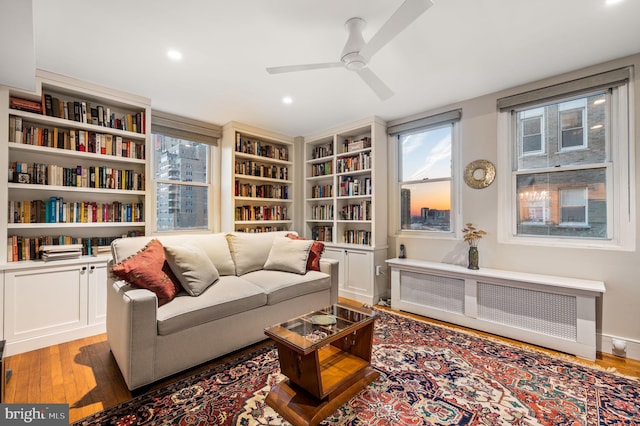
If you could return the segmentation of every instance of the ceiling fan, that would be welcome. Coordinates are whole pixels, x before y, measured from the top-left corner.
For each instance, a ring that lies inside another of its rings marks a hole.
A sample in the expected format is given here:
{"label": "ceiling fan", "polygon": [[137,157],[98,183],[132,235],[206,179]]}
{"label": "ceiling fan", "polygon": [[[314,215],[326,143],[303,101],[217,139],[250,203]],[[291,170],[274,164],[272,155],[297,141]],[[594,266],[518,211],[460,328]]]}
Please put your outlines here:
{"label": "ceiling fan", "polygon": [[361,18],[355,17],[348,20],[345,25],[349,35],[339,61],[334,62],[271,67],[266,68],[268,73],[274,74],[329,68],[344,68],[356,72],[360,77],[376,94],[383,101],[393,96],[393,92],[368,66],[370,59],[377,52],[401,32],[429,8],[433,5],[432,0],[405,0],[402,4],[369,41],[365,43],[362,32],[366,22]]}

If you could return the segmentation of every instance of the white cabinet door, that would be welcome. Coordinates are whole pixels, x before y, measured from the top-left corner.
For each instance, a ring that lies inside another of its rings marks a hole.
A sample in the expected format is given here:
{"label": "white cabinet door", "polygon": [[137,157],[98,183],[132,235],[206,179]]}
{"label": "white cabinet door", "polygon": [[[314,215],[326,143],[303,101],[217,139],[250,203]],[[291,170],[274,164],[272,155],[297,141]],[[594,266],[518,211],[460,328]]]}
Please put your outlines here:
{"label": "white cabinet door", "polygon": [[50,266],[11,271],[5,271],[5,338],[9,342],[34,338],[49,334],[67,331],[85,326],[87,319],[87,270],[80,263],[60,266]]}
{"label": "white cabinet door", "polygon": [[345,280],[344,289],[349,292],[358,293],[369,297],[373,295],[373,254],[370,252],[346,250],[345,275]]}
{"label": "white cabinet door", "polygon": [[88,265],[88,318],[89,324],[95,324],[104,323],[106,320],[106,308],[107,286],[107,263],[106,262],[96,263]]}
{"label": "white cabinet door", "polygon": [[376,302],[375,298],[377,297],[374,291],[375,280],[374,279],[373,252],[361,250],[356,250],[333,247],[326,247],[322,257],[334,259],[339,261],[339,295],[343,297],[363,303],[372,304]]}

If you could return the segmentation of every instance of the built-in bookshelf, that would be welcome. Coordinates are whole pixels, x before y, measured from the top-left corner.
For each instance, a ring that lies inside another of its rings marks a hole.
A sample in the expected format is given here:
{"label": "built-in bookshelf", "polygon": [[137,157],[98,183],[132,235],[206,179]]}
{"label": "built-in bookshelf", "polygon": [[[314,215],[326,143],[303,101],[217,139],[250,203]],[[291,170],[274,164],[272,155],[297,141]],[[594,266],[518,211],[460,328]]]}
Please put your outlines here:
{"label": "built-in bookshelf", "polygon": [[[0,86],[0,162],[9,170],[4,180],[0,182],[0,224],[0,286],[5,297],[0,297],[0,305],[5,315],[0,317],[0,339],[6,341],[7,354],[13,354],[105,332],[107,276],[111,242],[117,238],[147,234],[149,164],[147,160],[150,128],[150,100],[59,75],[37,70],[33,93]],[[83,249],[63,256],[42,256],[41,246],[79,244]]]}
{"label": "built-in bookshelf", "polygon": [[94,254],[98,251],[97,244],[103,249],[115,238],[130,235],[142,235],[146,233],[146,208],[148,129],[147,117],[150,113],[150,103],[147,99],[115,91],[54,74],[38,71],[35,91],[31,93],[3,87],[0,92],[0,127],[7,129],[2,134],[5,141],[1,154],[2,161],[8,166],[8,177],[4,193],[0,198],[6,206],[0,220],[7,224],[2,236],[7,243],[0,248],[1,260],[9,262],[39,259],[38,244],[83,243],[85,254]]}
{"label": "built-in bookshelf", "polygon": [[340,260],[340,292],[342,296],[374,305],[383,291],[384,281],[376,272],[375,265],[384,266],[387,244],[386,138],[386,124],[376,117],[305,138],[304,166],[305,170],[304,203],[304,236],[326,243],[324,256]]}
{"label": "built-in bookshelf", "polygon": [[[223,128],[222,149],[222,172],[223,180],[229,177],[233,183],[226,191],[223,184],[222,198],[223,202],[222,217],[222,229],[246,232],[262,232],[292,229],[293,219],[293,139],[232,121]],[[227,202],[232,206],[228,209],[224,207]]]}

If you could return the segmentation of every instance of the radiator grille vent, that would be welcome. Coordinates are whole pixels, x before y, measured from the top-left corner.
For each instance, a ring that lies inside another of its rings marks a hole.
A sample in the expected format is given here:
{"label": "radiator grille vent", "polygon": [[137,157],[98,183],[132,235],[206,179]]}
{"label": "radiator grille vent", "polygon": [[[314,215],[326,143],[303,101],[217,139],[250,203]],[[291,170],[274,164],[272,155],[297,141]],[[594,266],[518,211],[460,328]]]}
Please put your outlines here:
{"label": "radiator grille vent", "polygon": [[464,303],[465,285],[464,280],[403,271],[401,273],[400,299],[404,301],[408,301],[429,307],[455,313],[464,314]]}
{"label": "radiator grille vent", "polygon": [[573,341],[577,340],[577,304],[576,297],[549,293],[519,288],[510,287],[478,282],[478,318],[565,339]]}

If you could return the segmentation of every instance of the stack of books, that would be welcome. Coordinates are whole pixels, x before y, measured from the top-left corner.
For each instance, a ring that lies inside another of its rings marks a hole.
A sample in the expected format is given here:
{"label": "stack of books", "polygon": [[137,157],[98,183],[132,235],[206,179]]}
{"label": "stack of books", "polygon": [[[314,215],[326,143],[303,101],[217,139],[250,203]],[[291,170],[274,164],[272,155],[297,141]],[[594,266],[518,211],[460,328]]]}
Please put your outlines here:
{"label": "stack of books", "polygon": [[79,258],[82,256],[82,252],[83,248],[82,244],[69,244],[65,245],[44,245],[40,247],[41,254],[41,258],[45,261],[58,260]]}

